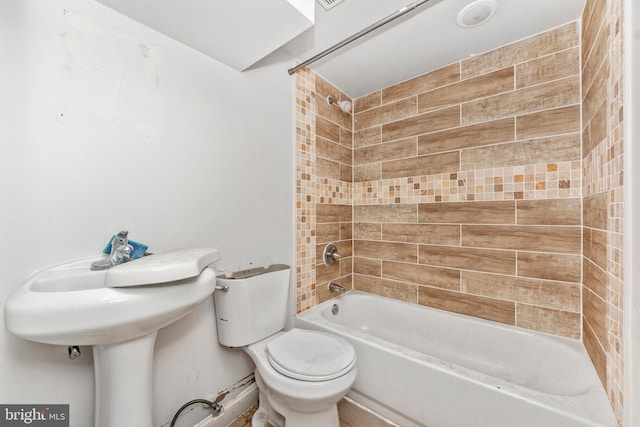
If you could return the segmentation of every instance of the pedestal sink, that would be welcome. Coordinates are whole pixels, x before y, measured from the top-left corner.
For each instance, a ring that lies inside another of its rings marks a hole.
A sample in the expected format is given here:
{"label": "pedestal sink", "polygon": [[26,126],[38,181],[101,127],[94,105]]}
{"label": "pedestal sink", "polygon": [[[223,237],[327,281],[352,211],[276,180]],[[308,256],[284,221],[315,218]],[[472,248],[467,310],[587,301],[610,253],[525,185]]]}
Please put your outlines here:
{"label": "pedestal sink", "polygon": [[187,315],[214,292],[215,284],[215,271],[207,266],[220,258],[216,249],[182,249],[153,254],[106,270],[90,271],[91,263],[100,258],[76,260],[39,271],[11,295],[5,304],[5,323],[8,330],[21,338],[42,343],[61,345],[93,345],[95,385],[95,427],[152,427],[152,368],[153,350],[157,331]]}

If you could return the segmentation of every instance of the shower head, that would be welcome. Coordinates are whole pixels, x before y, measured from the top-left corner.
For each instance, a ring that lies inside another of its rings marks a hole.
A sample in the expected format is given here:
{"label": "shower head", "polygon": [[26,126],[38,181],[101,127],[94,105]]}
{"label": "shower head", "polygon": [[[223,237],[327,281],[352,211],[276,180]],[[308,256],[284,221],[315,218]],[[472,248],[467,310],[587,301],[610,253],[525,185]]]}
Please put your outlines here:
{"label": "shower head", "polygon": [[352,107],[352,103],[349,101],[339,101],[331,96],[327,96],[327,101],[329,105],[335,105],[343,111],[343,112],[348,113],[350,112]]}

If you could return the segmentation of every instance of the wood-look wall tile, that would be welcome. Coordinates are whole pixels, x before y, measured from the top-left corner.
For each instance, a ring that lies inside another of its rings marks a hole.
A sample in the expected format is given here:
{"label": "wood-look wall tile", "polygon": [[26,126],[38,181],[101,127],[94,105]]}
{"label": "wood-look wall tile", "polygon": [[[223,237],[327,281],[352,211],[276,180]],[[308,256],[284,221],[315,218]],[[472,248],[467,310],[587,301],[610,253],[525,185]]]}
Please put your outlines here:
{"label": "wood-look wall tile", "polygon": [[568,49],[558,52],[516,65],[516,87],[521,88],[535,85],[579,74],[580,72],[580,52],[578,47]]}
{"label": "wood-look wall tile", "polygon": [[353,168],[353,182],[373,181],[381,179],[382,175],[382,168],[381,163],[374,163],[372,164],[358,165]]}
{"label": "wood-look wall tile", "polygon": [[491,274],[468,271],[462,271],[462,290],[467,293],[505,300],[579,313],[581,312],[581,287],[579,283],[571,283]]}
{"label": "wood-look wall tile", "polygon": [[581,339],[581,317],[579,313],[570,312],[523,304],[516,304],[516,326],[538,331],[559,335],[574,339]]}
{"label": "wood-look wall tile", "polygon": [[419,263],[434,266],[503,274],[507,274],[514,275],[516,271],[516,253],[513,251],[482,249],[429,245],[419,245]]}
{"label": "wood-look wall tile", "polygon": [[353,152],[352,150],[338,143],[332,142],[323,138],[316,138],[316,156],[319,157],[349,165],[351,165]]}
{"label": "wood-look wall tile", "polygon": [[[354,238],[361,240],[381,240],[381,223],[367,223],[355,222],[354,225]],[[356,212],[355,217],[356,221],[361,221]]]}
{"label": "wood-look wall tile", "polygon": [[316,105],[317,111],[317,115],[324,118],[345,128],[350,129],[352,125],[352,117],[351,113],[346,113],[339,109],[334,106],[328,104],[325,100],[324,102],[317,102]]}
{"label": "wood-look wall tile", "polygon": [[455,151],[414,157],[382,162],[382,178],[384,179],[427,175],[450,172],[458,172],[460,169],[460,153]]}
{"label": "wood-look wall tile", "polygon": [[608,78],[610,71],[610,66],[608,62],[606,62],[599,70],[594,80],[593,84],[582,92],[583,99],[582,106],[582,119],[584,123],[590,122],[601,107],[601,103],[606,103],[608,86],[607,87]]}
{"label": "wood-look wall tile", "polygon": [[407,302],[415,303],[417,299],[417,285],[385,279],[368,276],[364,276],[356,274],[354,277],[354,289]]}
{"label": "wood-look wall tile", "polygon": [[318,116],[316,119],[316,136],[326,139],[333,142],[339,142],[340,138],[340,126],[322,117]]}
{"label": "wood-look wall tile", "polygon": [[339,233],[340,237],[339,240],[349,240],[353,238],[353,223],[351,222],[348,222],[344,223],[340,223],[339,226]]}
{"label": "wood-look wall tile", "polygon": [[486,122],[418,136],[418,154],[422,155],[446,151],[483,146],[485,145],[509,142],[515,140],[515,118],[507,118],[499,120]]}
{"label": "wood-look wall tile", "polygon": [[592,329],[598,341],[604,345],[608,342],[607,338],[608,334],[608,315],[607,317],[608,310],[607,303],[596,295],[588,288],[583,288],[583,316]]}
{"label": "wood-look wall tile", "polygon": [[340,172],[339,179],[342,181],[349,182],[353,182],[353,168],[350,166],[346,165],[342,163],[339,163],[340,168]]}
{"label": "wood-look wall tile", "polygon": [[490,96],[509,91],[514,90],[514,66],[509,67],[473,78],[442,87],[423,93],[418,96],[418,114],[420,114],[440,108],[473,100],[479,98]]}
{"label": "wood-look wall tile", "polygon": [[517,90],[494,96],[477,100],[462,104],[462,124],[469,124],[529,113],[563,106],[576,104],[580,102],[580,76],[573,76],[567,78]]}
{"label": "wood-look wall tile", "polygon": [[453,246],[460,246],[460,225],[430,224],[382,224],[382,239],[386,241],[406,242],[426,244]]}
{"label": "wood-look wall tile", "polygon": [[584,125],[582,142],[583,158],[584,158],[599,144],[607,138],[608,134],[607,102],[603,100],[589,122],[583,120],[583,125]]}
{"label": "wood-look wall tile", "polygon": [[[344,258],[353,256],[352,244],[352,240],[345,240],[343,241],[335,241],[333,242],[337,248],[339,254]],[[316,264],[323,264],[324,262],[323,253],[327,243],[316,244]]]}
{"label": "wood-look wall tile", "polygon": [[358,98],[354,99],[354,113],[358,113],[369,109],[377,107],[381,105],[381,91],[379,90]]}
{"label": "wood-look wall tile", "polygon": [[342,222],[352,222],[352,209],[351,205],[323,204],[316,204],[316,222],[319,223]]}
{"label": "wood-look wall tile", "polygon": [[485,169],[498,167],[521,166],[542,163],[572,161],[580,159],[580,133],[554,136],[511,143],[461,150],[461,171]]}
{"label": "wood-look wall tile", "polygon": [[579,45],[578,22],[574,21],[563,26],[557,28],[523,40],[462,61],[461,66],[461,77],[464,79],[487,73],[516,63],[520,63],[572,47]]}
{"label": "wood-look wall tile", "polygon": [[369,258],[413,263],[417,262],[417,244],[372,241],[354,240],[353,243],[355,256]]}
{"label": "wood-look wall tile", "polygon": [[583,64],[587,61],[595,42],[598,33],[607,15],[607,2],[599,1],[593,2],[593,7],[583,23],[582,29],[581,46],[581,53]]}
{"label": "wood-look wall tile", "polygon": [[342,163],[330,160],[325,159],[320,157],[316,157],[316,173],[317,177],[335,179],[341,179],[341,167]]}
{"label": "wood-look wall tile", "polygon": [[583,342],[603,386],[606,387],[608,383],[607,380],[607,371],[606,367],[607,363],[607,356],[605,351],[600,342],[599,343],[593,330],[583,316]]}
{"label": "wood-look wall tile", "polygon": [[361,222],[375,223],[380,222],[405,223],[415,223],[417,220],[417,204],[392,204],[390,205],[358,205],[354,206],[354,214],[356,221]]}
{"label": "wood-look wall tile", "polygon": [[417,114],[417,97],[409,97],[396,102],[390,103],[355,114],[354,121],[354,127],[356,131],[414,116]]}
{"label": "wood-look wall tile", "polygon": [[339,263],[335,263],[334,265],[330,266],[325,265],[324,263],[316,264],[316,283],[317,285],[316,289],[320,287],[330,281],[335,279],[340,276],[340,268]]}
{"label": "wood-look wall tile", "polygon": [[460,106],[454,106],[393,122],[382,125],[382,141],[388,141],[437,131],[457,127],[460,125]]}
{"label": "wood-look wall tile", "polygon": [[421,285],[430,286],[444,289],[460,291],[460,271],[456,269],[450,269],[428,266],[387,261],[382,260],[382,277],[385,278],[403,281]]}
{"label": "wood-look wall tile", "polygon": [[603,230],[608,230],[608,217],[609,195],[608,191],[586,196],[583,200],[583,222],[585,227],[593,228]]}
{"label": "wood-look wall tile", "polygon": [[581,255],[556,254],[525,252],[518,252],[517,259],[517,275],[523,277],[528,277],[568,282],[579,283],[581,279]]}
{"label": "wood-look wall tile", "polygon": [[462,246],[469,247],[478,247],[496,249],[505,249],[576,254],[580,254],[582,247],[582,235],[580,226],[525,226],[519,225],[513,226],[491,225],[462,225]]}
{"label": "wood-look wall tile", "polygon": [[432,89],[450,84],[460,80],[460,64],[456,62],[450,65],[444,67],[397,84],[382,90],[382,104],[387,103],[399,99],[415,95]]}
{"label": "wood-look wall tile", "polygon": [[519,140],[538,138],[553,135],[564,134],[581,131],[580,112],[580,104],[548,110],[547,110],[519,116],[516,119],[516,138]]}
{"label": "wood-look wall tile", "polygon": [[583,244],[584,256],[593,262],[602,269],[606,271],[608,262],[607,252],[608,238],[608,232],[589,228],[584,228],[584,242]]}
{"label": "wood-look wall tile", "polygon": [[440,203],[423,203],[418,205],[418,223],[424,223],[477,224],[515,224],[515,201],[481,201],[479,202],[462,202]]}
{"label": "wood-look wall tile", "polygon": [[594,293],[604,300],[607,298],[608,280],[607,273],[592,262],[587,258],[583,256],[583,282],[584,286],[590,289]]}
{"label": "wood-look wall tile", "polygon": [[445,310],[511,325],[515,325],[515,304],[511,302],[476,296],[450,291],[421,286],[418,289],[418,303],[430,307]]}
{"label": "wood-look wall tile", "polygon": [[381,126],[376,126],[374,127],[354,132],[354,143],[353,145],[355,149],[377,144],[382,143],[382,131]]}
{"label": "wood-look wall tile", "polygon": [[583,91],[591,87],[598,71],[602,65],[604,61],[608,59],[609,48],[610,44],[610,31],[609,24],[606,20],[602,29],[598,33],[592,50],[587,59],[583,62],[582,75],[582,83]]}
{"label": "wood-look wall tile", "polygon": [[516,208],[517,220],[517,224],[522,225],[581,225],[581,200],[578,198],[570,198],[566,199],[527,200],[518,200]]}
{"label": "wood-look wall tile", "polygon": [[354,150],[354,164],[357,165],[364,164],[386,160],[405,158],[416,156],[417,152],[417,137],[410,137],[394,141],[365,147]]}
{"label": "wood-look wall tile", "polygon": [[340,238],[340,231],[341,223],[317,223],[316,226],[316,243],[327,243],[339,240],[344,240]]}
{"label": "wood-look wall tile", "polygon": [[340,144],[350,149],[353,149],[353,133],[350,129],[346,129],[341,127],[339,129],[339,144]]}
{"label": "wood-look wall tile", "polygon": [[359,274],[373,276],[377,277],[381,277],[381,270],[382,260],[376,259],[365,258],[357,257],[353,257],[354,260],[353,265],[353,269],[354,274]]}

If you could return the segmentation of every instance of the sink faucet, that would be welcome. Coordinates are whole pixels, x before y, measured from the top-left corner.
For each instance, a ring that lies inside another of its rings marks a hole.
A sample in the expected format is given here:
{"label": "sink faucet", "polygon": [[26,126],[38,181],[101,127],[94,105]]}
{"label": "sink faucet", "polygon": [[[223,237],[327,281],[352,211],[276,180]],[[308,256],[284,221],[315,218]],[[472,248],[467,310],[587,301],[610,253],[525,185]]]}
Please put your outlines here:
{"label": "sink faucet", "polygon": [[126,262],[131,261],[131,254],[133,247],[128,244],[128,231],[120,231],[113,239],[111,243],[111,251],[108,258],[92,263],[91,268],[93,270],[101,270],[108,269],[112,267]]}

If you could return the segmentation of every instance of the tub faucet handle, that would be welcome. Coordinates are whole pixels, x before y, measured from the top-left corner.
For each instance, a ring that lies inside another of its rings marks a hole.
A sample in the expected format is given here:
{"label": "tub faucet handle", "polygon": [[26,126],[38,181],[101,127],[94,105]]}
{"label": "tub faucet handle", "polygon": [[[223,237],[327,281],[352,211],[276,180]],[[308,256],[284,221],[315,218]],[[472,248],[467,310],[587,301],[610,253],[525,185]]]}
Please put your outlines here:
{"label": "tub faucet handle", "polygon": [[329,243],[324,249],[323,253],[323,257],[325,265],[332,265],[338,260],[342,257],[339,254],[336,245],[332,243]]}

